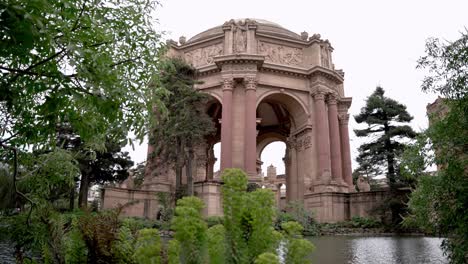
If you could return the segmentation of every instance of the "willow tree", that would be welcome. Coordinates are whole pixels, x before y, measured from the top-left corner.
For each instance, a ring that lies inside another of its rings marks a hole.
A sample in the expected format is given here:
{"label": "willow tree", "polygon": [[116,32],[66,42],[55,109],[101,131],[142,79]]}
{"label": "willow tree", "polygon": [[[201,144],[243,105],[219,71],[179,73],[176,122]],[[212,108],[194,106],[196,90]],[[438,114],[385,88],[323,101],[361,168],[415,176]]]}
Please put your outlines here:
{"label": "willow tree", "polygon": [[161,64],[161,72],[155,82],[168,93],[161,98],[164,108],[158,112],[156,117],[157,123],[154,128],[152,137],[150,143],[156,146],[154,155],[162,162],[171,163],[176,173],[176,189],[180,191],[182,179],[182,172],[184,165],[186,169],[187,187],[187,195],[193,195],[193,164],[195,148],[206,140],[206,137],[213,133],[215,128],[212,120],[206,112],[205,106],[208,99],[207,95],[195,89],[194,86],[197,83],[195,79],[196,70],[191,66],[179,59],[168,59]]}

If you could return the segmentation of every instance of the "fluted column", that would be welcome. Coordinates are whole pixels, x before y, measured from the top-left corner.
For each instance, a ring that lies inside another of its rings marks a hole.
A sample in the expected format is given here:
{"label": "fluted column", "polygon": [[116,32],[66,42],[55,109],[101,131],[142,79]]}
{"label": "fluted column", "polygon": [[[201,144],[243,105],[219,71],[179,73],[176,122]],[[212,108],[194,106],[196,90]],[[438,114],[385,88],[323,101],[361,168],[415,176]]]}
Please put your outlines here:
{"label": "fluted column", "polygon": [[332,180],[338,183],[342,183],[342,165],[341,146],[340,148],[341,143],[338,118],[337,99],[336,95],[332,94],[328,96],[327,104],[328,102],[328,116],[329,128],[330,142],[331,164],[331,168]]}
{"label": "fluted column", "polygon": [[353,190],[352,172],[351,163],[350,147],[349,134],[348,126],[349,118],[349,114],[345,113],[340,113],[339,118],[340,135],[341,141],[342,153],[341,151],[342,159],[342,172],[343,180],[347,183],[350,190]]}
{"label": "fluted column", "polygon": [[327,115],[325,104],[325,94],[321,92],[314,93],[315,112],[316,139],[317,150],[318,156],[318,182],[322,184],[328,184],[330,181],[331,166],[330,161],[329,135]]}
{"label": "fluted column", "polygon": [[245,79],[245,137],[244,160],[245,168],[247,175],[251,178],[257,178],[256,167],[256,133],[257,135],[256,126],[256,88],[257,84],[255,78],[250,77]]}
{"label": "fluted column", "polygon": [[223,80],[222,88],[223,92],[222,105],[222,110],[221,133],[221,171],[227,168],[232,168],[232,113],[233,83],[234,83],[233,79],[228,78]]}

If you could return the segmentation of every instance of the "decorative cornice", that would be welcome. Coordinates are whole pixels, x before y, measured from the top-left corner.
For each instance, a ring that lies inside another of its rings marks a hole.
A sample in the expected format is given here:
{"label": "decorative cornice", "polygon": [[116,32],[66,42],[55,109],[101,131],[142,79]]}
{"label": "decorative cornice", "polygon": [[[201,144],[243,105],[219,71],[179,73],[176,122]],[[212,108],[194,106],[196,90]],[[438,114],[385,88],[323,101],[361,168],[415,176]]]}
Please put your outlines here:
{"label": "decorative cornice", "polygon": [[339,99],[338,104],[339,108],[339,112],[344,113],[342,112],[347,112],[350,107],[352,103],[352,98],[350,97],[343,97]]}
{"label": "decorative cornice", "polygon": [[230,55],[225,55],[215,56],[213,59],[216,65],[219,67],[224,64],[232,64],[251,63],[255,63],[259,68],[263,64],[264,58],[264,56],[260,55],[248,54],[228,54]]}
{"label": "decorative cornice", "polygon": [[222,39],[224,38],[224,34],[219,34],[217,35],[206,39],[198,40],[200,41],[186,42],[186,43],[182,45],[178,45],[177,42],[173,41],[172,40],[169,44],[170,48],[174,48],[176,50],[181,50],[195,46],[200,45],[205,43],[210,42],[214,40]]}

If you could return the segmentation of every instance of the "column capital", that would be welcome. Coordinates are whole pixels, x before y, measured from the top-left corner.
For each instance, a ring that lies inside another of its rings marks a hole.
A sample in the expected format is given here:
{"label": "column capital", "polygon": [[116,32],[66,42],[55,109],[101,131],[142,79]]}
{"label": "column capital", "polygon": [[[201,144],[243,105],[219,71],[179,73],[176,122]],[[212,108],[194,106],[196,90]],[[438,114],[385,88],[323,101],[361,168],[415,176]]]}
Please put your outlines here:
{"label": "column capital", "polygon": [[254,77],[246,77],[245,79],[244,77],[244,81],[245,89],[248,90],[256,90],[257,84],[257,79]]}
{"label": "column capital", "polygon": [[317,91],[311,94],[315,101],[324,101],[326,97],[327,93],[324,91]]}
{"label": "column capital", "polygon": [[234,86],[234,79],[232,78],[223,78],[222,83],[222,88],[223,92],[225,90],[232,90]]}
{"label": "column capital", "polygon": [[339,113],[338,115],[339,123],[343,125],[348,125],[349,120],[349,116],[351,116],[347,113]]}
{"label": "column capital", "polygon": [[328,93],[327,100],[327,104],[330,105],[337,105],[338,99],[338,95],[334,93],[330,93],[329,95]]}

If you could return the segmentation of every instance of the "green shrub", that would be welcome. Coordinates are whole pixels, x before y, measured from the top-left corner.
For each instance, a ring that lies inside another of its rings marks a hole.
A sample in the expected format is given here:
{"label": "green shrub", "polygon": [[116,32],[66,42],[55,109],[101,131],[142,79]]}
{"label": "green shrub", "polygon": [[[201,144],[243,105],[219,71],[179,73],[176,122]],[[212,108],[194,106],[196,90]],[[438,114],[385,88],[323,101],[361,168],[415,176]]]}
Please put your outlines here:
{"label": "green shrub", "polygon": [[241,169],[226,169],[223,173],[222,177],[224,184],[222,188],[224,216],[224,223],[226,231],[227,255],[227,263],[252,263],[261,254],[267,252],[273,252],[278,245],[280,238],[279,234],[273,229],[273,223],[275,216],[275,212],[274,195],[271,190],[263,189],[258,189],[252,192],[247,192],[247,176]]}
{"label": "green shrub", "polygon": [[368,218],[356,216],[354,217],[352,217],[350,222],[352,226],[352,227],[359,228],[373,228],[381,226],[381,224],[380,222],[376,220],[371,218]]}
{"label": "green shrub", "polygon": [[206,224],[207,222],[208,227],[212,227],[216,225],[223,225],[224,221],[224,218],[221,216],[211,216],[206,218],[205,219]]}
{"label": "green shrub", "polygon": [[255,264],[280,264],[279,258],[273,253],[269,252],[265,252],[267,253],[262,253],[262,254],[258,256],[254,263]]}
{"label": "green shrub", "polygon": [[299,202],[289,202],[286,206],[284,211],[279,212],[275,223],[275,228],[280,231],[282,223],[293,221],[300,223],[304,227],[303,234],[307,236],[315,236],[320,234],[320,230],[319,225],[315,220],[312,213],[304,208],[303,204]]}
{"label": "green shrub", "polygon": [[313,244],[309,241],[302,238],[302,234],[303,228],[298,222],[285,222],[281,226],[286,238],[285,249],[286,247],[286,263],[291,264],[298,264],[311,263],[311,261],[307,258],[314,249]]}
{"label": "green shrub", "polygon": [[138,232],[135,248],[134,258],[137,264],[158,264],[162,263],[161,260],[162,251],[161,240],[157,229],[143,229]]}
{"label": "green shrub", "polygon": [[208,251],[209,259],[211,264],[221,264],[225,263],[226,250],[225,237],[226,232],[224,226],[220,224],[212,226],[208,229],[207,234],[207,239]]}
{"label": "green shrub", "polygon": [[180,244],[181,251],[180,252],[181,262],[190,264],[205,263],[206,253],[206,236],[207,226],[202,217],[201,211],[204,207],[203,201],[195,196],[190,196],[188,197],[183,197],[177,201],[176,213],[171,226],[175,233],[174,237]]}

